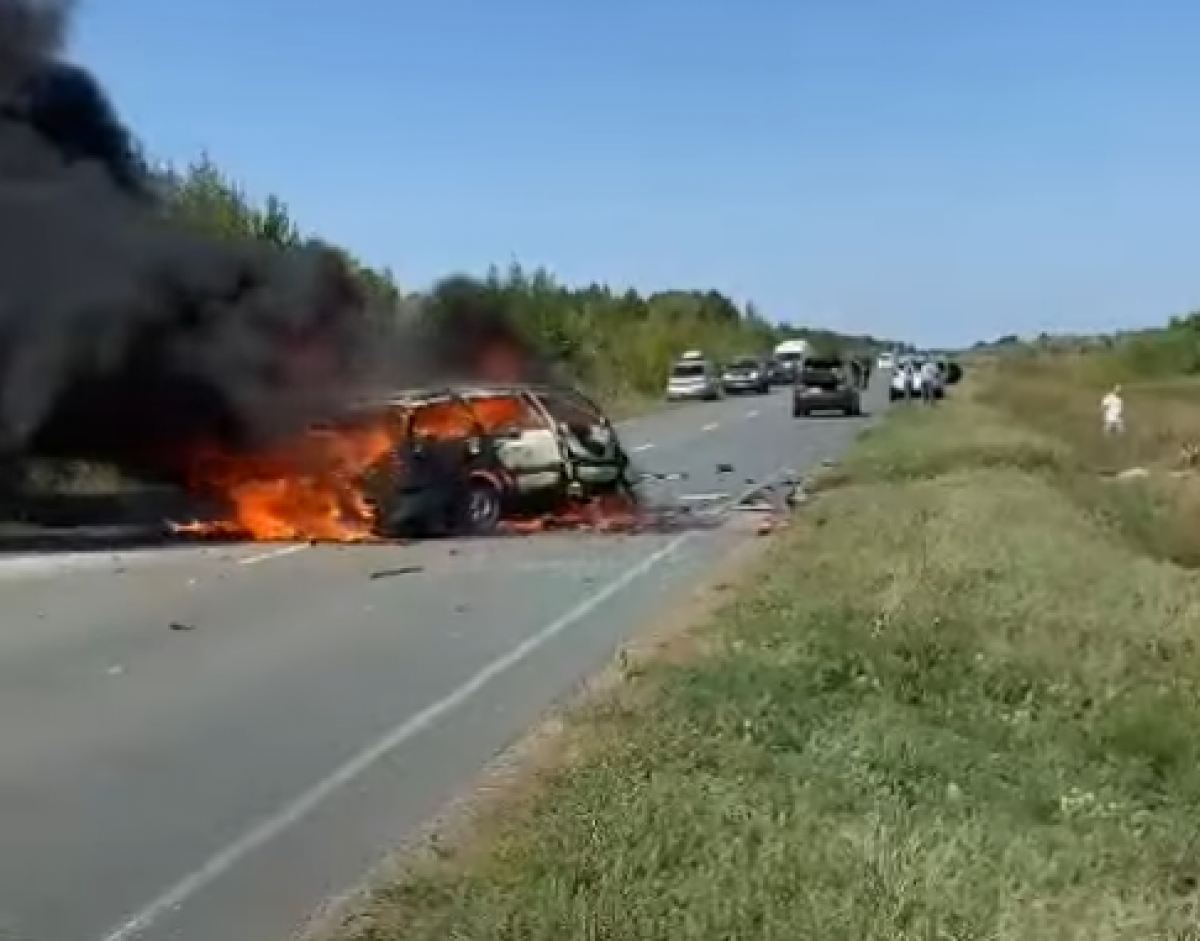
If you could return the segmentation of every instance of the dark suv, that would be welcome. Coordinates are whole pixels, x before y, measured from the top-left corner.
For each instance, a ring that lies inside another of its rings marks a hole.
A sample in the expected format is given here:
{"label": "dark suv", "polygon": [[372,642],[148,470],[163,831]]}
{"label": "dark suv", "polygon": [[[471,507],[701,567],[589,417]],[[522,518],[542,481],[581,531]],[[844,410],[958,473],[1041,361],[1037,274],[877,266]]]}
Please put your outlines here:
{"label": "dark suv", "polygon": [[851,364],[848,359],[838,356],[810,356],[805,358],[797,373],[793,402],[793,417],[807,417],[817,412],[838,412],[848,416],[861,415],[861,397]]}

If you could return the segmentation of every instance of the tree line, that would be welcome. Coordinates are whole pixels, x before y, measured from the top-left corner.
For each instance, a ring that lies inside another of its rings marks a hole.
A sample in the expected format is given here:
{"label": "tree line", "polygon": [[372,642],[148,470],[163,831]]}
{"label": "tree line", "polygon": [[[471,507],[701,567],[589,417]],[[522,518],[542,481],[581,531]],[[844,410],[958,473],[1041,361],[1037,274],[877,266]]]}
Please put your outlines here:
{"label": "tree line", "polygon": [[[478,290],[495,292],[534,344],[566,365],[590,390],[613,403],[660,395],[671,362],[687,349],[701,349],[718,359],[765,352],[782,338],[807,337],[820,349],[870,354],[895,344],[866,335],[850,336],[819,328],[806,328],[772,322],[751,304],[740,306],[717,290],[683,289],[646,294],[595,284],[579,287],[564,286],[543,270],[527,270],[516,263],[505,270],[495,268],[478,278]],[[209,159],[203,159],[182,170],[162,169],[156,174],[167,206],[189,222],[218,235],[264,240],[285,249],[301,245],[310,238],[277,195],[256,200],[242,190]],[[342,248],[331,246],[346,261],[382,311],[419,310],[421,293],[403,288],[392,271],[373,269]]]}

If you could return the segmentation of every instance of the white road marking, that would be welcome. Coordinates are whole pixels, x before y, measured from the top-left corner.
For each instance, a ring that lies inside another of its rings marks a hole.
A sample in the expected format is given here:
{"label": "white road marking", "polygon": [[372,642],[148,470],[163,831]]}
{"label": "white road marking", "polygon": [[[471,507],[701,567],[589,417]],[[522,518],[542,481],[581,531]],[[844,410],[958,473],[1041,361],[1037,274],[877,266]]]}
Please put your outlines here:
{"label": "white road marking", "polygon": [[102,567],[121,563],[113,554],[91,554],[79,553],[67,555],[54,555],[56,554],[19,556],[0,559],[0,578],[23,578],[61,574],[73,570]]}
{"label": "white road marking", "polygon": [[694,493],[678,495],[676,499],[682,502],[714,502],[719,500],[726,499],[731,495],[727,492],[715,492],[711,493]]}
{"label": "white road marking", "polygon": [[523,662],[552,640],[592,613],[607,601],[667,559],[697,534],[693,530],[679,535],[533,635],[481,669],[465,683],[399,725],[269,817],[264,819],[105,936],[102,941],[130,941],[142,935],[240,863],[245,858],[300,823],[323,803],[406,743],[432,727],[446,715],[469,701],[492,682]]}
{"label": "white road marking", "polygon": [[751,410],[746,413],[745,417],[748,419],[753,419],[759,417],[759,410]]}
{"label": "white road marking", "polygon": [[69,552],[50,552],[0,556],[0,580],[41,578],[100,570],[107,568],[120,570],[145,565],[187,564],[215,557],[217,552],[211,549],[198,550],[187,546],[126,550],[100,550]]}
{"label": "white road marking", "polygon": [[238,560],[239,564],[246,565],[252,565],[293,554],[309,548],[309,544],[297,544],[278,547],[270,550],[243,558]]}
{"label": "white road marking", "polygon": [[706,425],[702,427],[701,431],[706,432],[711,432],[716,430],[720,427],[719,423],[715,422]]}
{"label": "white road marking", "polygon": [[[488,664],[457,689],[413,715],[270,816],[268,816],[103,937],[102,941],[135,941],[258,850],[302,822],[323,803],[414,738],[433,727],[440,719],[468,702],[491,683],[535,654],[539,649],[600,608],[606,602],[665,561],[702,532],[693,530],[680,534],[501,657]],[[724,507],[730,508],[768,482],[793,473],[784,467],[729,501]],[[293,552],[307,546],[289,547]]]}
{"label": "white road marking", "polygon": [[653,449],[656,445],[652,442],[648,442],[637,446],[633,448],[633,452],[642,452]]}

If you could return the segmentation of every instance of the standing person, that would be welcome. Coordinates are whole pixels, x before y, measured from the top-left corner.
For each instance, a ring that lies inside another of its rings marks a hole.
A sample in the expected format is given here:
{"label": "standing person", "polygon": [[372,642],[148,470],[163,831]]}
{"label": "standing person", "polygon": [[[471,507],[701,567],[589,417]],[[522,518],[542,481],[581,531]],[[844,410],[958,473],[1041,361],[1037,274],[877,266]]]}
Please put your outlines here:
{"label": "standing person", "polygon": [[1104,396],[1101,402],[1101,409],[1103,424],[1103,429],[1106,434],[1121,434],[1124,430],[1124,407],[1121,385],[1114,385],[1112,389]]}
{"label": "standing person", "polygon": [[938,364],[931,359],[926,361],[920,366],[922,399],[927,404],[934,404],[936,400],[936,387],[940,377]]}

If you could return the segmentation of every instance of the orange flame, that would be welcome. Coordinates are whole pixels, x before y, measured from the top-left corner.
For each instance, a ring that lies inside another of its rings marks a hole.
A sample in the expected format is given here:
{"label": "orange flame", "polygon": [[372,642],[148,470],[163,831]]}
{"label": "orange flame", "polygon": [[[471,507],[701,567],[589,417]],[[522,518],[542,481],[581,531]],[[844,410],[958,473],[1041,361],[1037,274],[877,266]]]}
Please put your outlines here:
{"label": "orange flame", "polygon": [[176,524],[175,531],[206,535],[246,538],[256,541],[321,541],[352,542],[373,540],[372,511],[358,482],[361,475],[389,452],[393,438],[384,422],[371,427],[330,432],[314,431],[289,444],[252,456],[224,454],[211,448],[193,456],[188,468],[192,491],[219,499],[228,508],[229,518],[218,523]]}
{"label": "orange flame", "polygon": [[[175,532],[265,541],[365,542],[374,540],[373,513],[362,487],[362,476],[392,450],[407,412],[399,408],[383,411],[369,422],[330,430],[314,430],[293,441],[253,455],[225,453],[209,447],[189,456],[186,479],[193,494],[217,500],[228,513],[222,521],[174,524]],[[518,395],[494,395],[469,401],[453,400],[423,406],[415,416],[411,432],[419,438],[458,439],[507,429],[541,427],[543,422]],[[570,501],[549,514],[504,523],[508,531],[526,533],[567,529],[585,529],[608,532],[633,530],[640,522],[632,499],[612,495],[584,501]]]}

